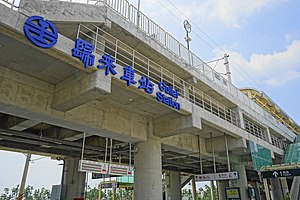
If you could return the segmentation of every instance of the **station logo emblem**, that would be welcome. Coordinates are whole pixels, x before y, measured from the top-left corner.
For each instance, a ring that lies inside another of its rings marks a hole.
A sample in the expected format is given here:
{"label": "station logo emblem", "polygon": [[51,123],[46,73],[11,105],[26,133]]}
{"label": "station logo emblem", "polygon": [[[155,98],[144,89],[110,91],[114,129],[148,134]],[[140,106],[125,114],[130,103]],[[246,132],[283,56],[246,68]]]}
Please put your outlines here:
{"label": "station logo emblem", "polygon": [[24,24],[24,28],[23,26],[25,36],[35,45],[42,48],[50,48],[56,44],[57,42],[58,37],[58,33],[55,26],[49,21],[40,16],[32,16],[28,18]]}

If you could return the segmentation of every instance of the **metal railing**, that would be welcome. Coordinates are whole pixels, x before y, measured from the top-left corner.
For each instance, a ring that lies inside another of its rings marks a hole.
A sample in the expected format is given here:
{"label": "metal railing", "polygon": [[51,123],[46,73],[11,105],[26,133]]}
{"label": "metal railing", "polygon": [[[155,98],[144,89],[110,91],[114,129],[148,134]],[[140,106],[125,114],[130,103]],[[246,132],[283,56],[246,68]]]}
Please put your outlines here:
{"label": "metal railing", "polygon": [[[281,123],[276,120],[275,118],[254,102],[251,100],[237,88],[209,66],[204,62],[196,55],[189,50],[177,40],[158,25],[141,12],[135,7],[126,0],[58,0],[68,2],[89,4],[106,6],[112,9],[127,20],[134,24],[138,28],[143,32],[154,39],[159,43],[165,48],[178,57],[183,60],[188,64],[192,66],[197,71],[204,75],[219,87],[229,93],[249,109],[249,114],[255,116],[259,115],[263,118],[268,120],[272,124],[286,134],[291,135],[295,134],[289,129]],[[12,8],[18,8],[19,2],[15,0],[0,0],[0,3],[7,5]]]}
{"label": "metal railing", "polygon": [[0,3],[5,5],[6,6],[11,8],[12,9],[18,8],[18,5],[16,0],[0,0]]}
{"label": "metal railing", "polygon": [[[267,138],[267,133],[266,128],[265,128],[261,126],[244,116],[244,118],[245,130],[249,133],[265,141],[269,142]],[[286,150],[288,146],[288,145],[286,142],[279,138],[271,134],[271,144],[281,149]]]}
{"label": "metal railing", "polygon": [[115,58],[115,63],[116,63],[122,66],[132,66],[137,74],[141,76],[148,76],[152,82],[157,84],[162,81],[171,86],[178,91],[179,96],[191,102],[222,119],[227,121],[235,126],[239,126],[238,122],[237,115],[233,109],[229,108],[193,86],[174,74],[159,65],[145,56],[119,40],[113,36],[96,26],[92,29],[80,23],[78,30],[78,37],[86,40],[94,44],[95,46],[94,52],[101,55],[105,53],[109,54]]}
{"label": "metal railing", "polygon": [[245,129],[247,132],[253,135],[266,141],[268,141],[267,138],[266,133],[266,129],[259,125],[255,123],[248,119],[249,118],[244,117]]}
{"label": "metal railing", "polygon": [[281,149],[286,150],[288,146],[288,144],[286,142],[279,138],[273,135],[271,135],[271,137],[272,145],[273,145]]}

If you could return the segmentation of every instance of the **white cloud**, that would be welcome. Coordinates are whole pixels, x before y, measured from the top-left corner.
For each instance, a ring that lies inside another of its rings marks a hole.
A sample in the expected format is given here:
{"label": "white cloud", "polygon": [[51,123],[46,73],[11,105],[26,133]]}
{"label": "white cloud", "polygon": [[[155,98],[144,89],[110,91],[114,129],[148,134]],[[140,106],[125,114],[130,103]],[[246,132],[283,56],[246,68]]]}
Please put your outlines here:
{"label": "white cloud", "polygon": [[249,1],[245,0],[214,0],[210,0],[211,4],[211,11],[210,16],[213,17],[217,18],[222,22],[228,26],[239,27],[241,19],[252,14],[253,13],[260,10],[260,9],[269,5],[274,1],[272,0],[253,0]]}
{"label": "white cloud", "polygon": [[287,73],[282,76],[278,77],[271,78],[264,81],[266,84],[274,87],[280,86],[288,82],[289,81],[290,81],[300,78],[300,72],[298,71],[288,71]]}
{"label": "white cloud", "polygon": [[[203,20],[209,20],[216,19],[220,21],[229,27],[240,27],[242,22],[249,16],[267,7],[274,6],[272,5],[279,3],[287,1],[285,0],[226,0],[206,0],[200,1],[194,0],[187,3],[182,3],[178,1],[174,3],[178,9],[180,9],[183,13],[189,17],[195,17],[199,18]],[[166,4],[170,4],[167,1]]]}
{"label": "white cloud", "polygon": [[295,80],[300,78],[300,40],[294,40],[286,49],[280,52],[275,52],[267,54],[263,54],[253,53],[249,59],[245,59],[240,53],[233,51],[228,50],[230,57],[230,61],[232,68],[233,73],[233,77],[237,84],[245,83],[246,82],[242,79],[237,71],[243,71],[237,68],[237,64],[252,77],[255,77],[255,79],[260,81],[263,83],[273,87],[277,87],[285,84],[290,81]]}

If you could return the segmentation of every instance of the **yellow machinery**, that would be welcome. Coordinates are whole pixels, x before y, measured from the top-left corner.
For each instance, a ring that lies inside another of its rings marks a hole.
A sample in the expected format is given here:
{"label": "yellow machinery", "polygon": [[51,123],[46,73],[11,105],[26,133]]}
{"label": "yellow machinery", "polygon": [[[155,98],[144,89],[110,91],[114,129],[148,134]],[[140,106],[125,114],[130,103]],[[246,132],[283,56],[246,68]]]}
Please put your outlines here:
{"label": "yellow machinery", "polygon": [[240,89],[241,93],[242,92],[257,103],[259,105],[274,117],[277,119],[292,131],[296,134],[299,135],[300,133],[300,128],[298,124],[290,117],[274,102],[264,93],[260,91],[253,89],[249,88]]}

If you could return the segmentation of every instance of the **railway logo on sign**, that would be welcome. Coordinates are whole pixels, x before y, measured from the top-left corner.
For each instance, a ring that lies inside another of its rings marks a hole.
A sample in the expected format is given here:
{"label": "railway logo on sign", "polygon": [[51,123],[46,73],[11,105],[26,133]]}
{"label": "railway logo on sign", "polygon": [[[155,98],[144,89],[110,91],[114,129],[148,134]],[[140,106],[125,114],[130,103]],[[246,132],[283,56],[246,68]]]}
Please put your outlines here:
{"label": "railway logo on sign", "polygon": [[57,43],[58,35],[58,33],[54,25],[49,21],[40,16],[32,16],[28,18],[24,24],[24,28],[23,26],[25,36],[35,45],[42,48],[49,48],[53,46]]}

